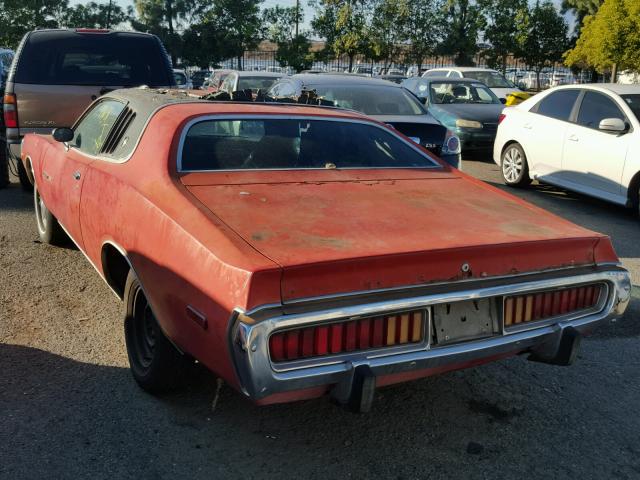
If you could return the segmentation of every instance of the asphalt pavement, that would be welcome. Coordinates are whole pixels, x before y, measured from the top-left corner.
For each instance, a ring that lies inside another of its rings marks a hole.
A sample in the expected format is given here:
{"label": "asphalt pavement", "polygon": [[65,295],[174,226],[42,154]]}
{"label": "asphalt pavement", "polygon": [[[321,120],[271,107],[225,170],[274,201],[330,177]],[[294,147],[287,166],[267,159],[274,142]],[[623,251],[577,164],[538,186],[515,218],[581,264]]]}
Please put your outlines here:
{"label": "asphalt pavement", "polygon": [[[329,479],[391,479],[640,478],[640,301],[634,288],[634,301],[623,318],[602,327],[594,336],[585,340],[576,365],[563,368],[529,362],[523,356],[379,390],[371,413],[352,415],[324,399],[258,408],[223,384],[216,402],[217,380],[205,371],[186,391],[160,397],[149,396],[136,386],[127,368],[120,303],[77,249],[52,247],[38,243],[31,197],[14,185],[0,192],[0,479],[65,478],[207,479],[226,478]],[[618,254],[631,271],[636,285],[640,285],[640,220],[622,208],[544,185],[510,192],[583,226],[611,235]],[[503,189],[496,165],[467,160],[463,170]]]}

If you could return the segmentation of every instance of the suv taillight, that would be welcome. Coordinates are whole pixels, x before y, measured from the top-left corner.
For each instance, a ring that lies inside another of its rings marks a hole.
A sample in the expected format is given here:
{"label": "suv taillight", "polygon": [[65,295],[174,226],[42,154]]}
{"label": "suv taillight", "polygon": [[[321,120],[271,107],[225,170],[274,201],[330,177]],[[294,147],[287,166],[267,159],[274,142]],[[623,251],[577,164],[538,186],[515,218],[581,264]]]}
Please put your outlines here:
{"label": "suv taillight", "polygon": [[6,128],[18,128],[17,107],[16,97],[15,94],[5,94],[3,100],[3,111],[4,121]]}

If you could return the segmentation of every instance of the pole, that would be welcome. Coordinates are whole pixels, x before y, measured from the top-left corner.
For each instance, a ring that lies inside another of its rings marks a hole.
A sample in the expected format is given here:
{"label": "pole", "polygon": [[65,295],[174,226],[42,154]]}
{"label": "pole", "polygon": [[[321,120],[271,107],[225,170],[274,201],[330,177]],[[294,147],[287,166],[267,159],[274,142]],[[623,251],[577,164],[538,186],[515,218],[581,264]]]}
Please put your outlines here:
{"label": "pole", "polygon": [[107,23],[106,28],[109,29],[111,28],[111,18],[112,4],[112,0],[109,0],[108,12],[107,17]]}
{"label": "pole", "polygon": [[296,8],[295,13],[296,17],[295,32],[295,37],[297,38],[299,34],[299,0],[296,0]]}

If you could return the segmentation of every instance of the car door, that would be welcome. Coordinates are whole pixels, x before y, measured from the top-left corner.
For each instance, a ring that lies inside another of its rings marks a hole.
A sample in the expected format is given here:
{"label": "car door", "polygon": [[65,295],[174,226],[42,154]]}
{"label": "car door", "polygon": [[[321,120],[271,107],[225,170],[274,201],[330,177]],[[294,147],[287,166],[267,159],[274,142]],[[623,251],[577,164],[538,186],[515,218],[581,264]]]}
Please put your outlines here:
{"label": "car door", "polygon": [[74,128],[74,139],[68,144],[56,144],[53,152],[46,156],[44,169],[51,178],[53,195],[59,208],[54,213],[61,224],[79,247],[83,244],[80,223],[79,213],[81,193],[85,175],[88,165],[99,155],[103,145],[113,125],[125,106],[122,102],[110,99],[105,99],[96,103],[86,113]]}
{"label": "car door", "polygon": [[564,147],[565,135],[576,102],[580,93],[580,89],[562,89],[548,94],[535,105],[524,117],[516,137],[525,150],[530,169],[539,179],[553,181],[562,167],[562,152]]}
{"label": "car door", "polygon": [[599,130],[600,121],[607,118],[618,118],[630,126],[628,120],[613,98],[604,93],[591,90],[585,90],[579,104],[575,121],[566,129],[562,165],[562,174],[563,180],[576,184],[577,188],[595,189],[599,192],[588,192],[598,195],[620,195],[622,191],[621,181],[626,157],[629,146],[630,136],[626,133],[612,133]]}

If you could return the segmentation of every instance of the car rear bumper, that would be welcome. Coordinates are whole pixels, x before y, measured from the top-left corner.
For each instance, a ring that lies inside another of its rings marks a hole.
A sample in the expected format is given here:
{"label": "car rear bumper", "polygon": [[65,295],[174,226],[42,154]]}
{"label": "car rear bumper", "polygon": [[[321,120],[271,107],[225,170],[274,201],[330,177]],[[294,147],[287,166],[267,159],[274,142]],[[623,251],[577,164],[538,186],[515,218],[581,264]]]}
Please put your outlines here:
{"label": "car rear bumper", "polygon": [[[311,311],[299,311],[297,306],[288,314],[286,306],[270,307],[249,312],[236,311],[232,318],[230,340],[241,388],[248,397],[261,403],[279,402],[309,397],[301,392],[315,392],[319,395],[330,389],[342,400],[350,397],[364,384],[379,386],[475,365],[521,352],[530,352],[538,360],[553,363],[565,353],[567,335],[587,334],[599,324],[623,314],[630,299],[631,286],[628,274],[622,267],[612,266],[567,274],[564,270],[560,275],[556,273],[480,282],[470,282],[467,289],[464,285],[455,285],[448,291],[438,293],[426,291],[418,296],[401,296],[391,300],[377,301],[369,294],[367,303],[320,308],[317,301],[310,302]],[[272,362],[268,351],[269,337],[272,332],[294,326],[317,324],[337,319],[388,311],[395,311],[475,299],[490,298],[536,290],[559,288],[591,282],[601,282],[608,287],[598,311],[573,318],[565,316],[552,321],[533,322],[525,329],[497,334],[482,339],[432,347],[428,342],[403,351],[383,352],[352,352],[339,357],[310,359],[300,365],[282,368]],[[368,380],[364,381],[359,377],[364,370]]]}

